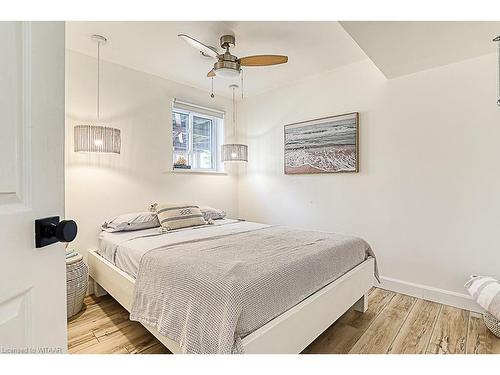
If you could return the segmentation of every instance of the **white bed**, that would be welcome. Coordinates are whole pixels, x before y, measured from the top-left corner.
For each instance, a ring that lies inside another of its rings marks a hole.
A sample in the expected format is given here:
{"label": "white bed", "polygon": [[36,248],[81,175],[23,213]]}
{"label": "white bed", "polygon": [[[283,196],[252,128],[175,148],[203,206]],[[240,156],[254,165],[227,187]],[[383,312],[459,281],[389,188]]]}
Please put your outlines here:
{"label": "white bed", "polygon": [[[352,269],[308,297],[243,338],[242,343],[245,353],[299,353],[354,304],[356,310],[364,312],[367,307],[367,292],[373,286],[374,258],[369,258],[360,263],[352,265]],[[263,224],[230,220],[217,220],[214,225],[178,230],[161,236],[157,228],[131,232],[101,233],[99,240],[99,248],[89,253],[90,276],[130,312],[135,280],[141,258],[146,252],[169,243],[176,243],[184,241],[229,233],[236,227],[240,230],[251,230],[267,227]],[[173,353],[182,353],[179,344],[157,332],[155,328],[144,325]]]}

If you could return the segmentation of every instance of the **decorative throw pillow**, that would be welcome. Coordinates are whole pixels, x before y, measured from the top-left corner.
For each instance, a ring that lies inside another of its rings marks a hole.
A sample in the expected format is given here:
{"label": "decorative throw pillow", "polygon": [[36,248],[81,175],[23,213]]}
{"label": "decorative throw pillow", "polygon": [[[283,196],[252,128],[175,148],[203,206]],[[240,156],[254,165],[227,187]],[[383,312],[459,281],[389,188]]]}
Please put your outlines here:
{"label": "decorative throw pillow", "polygon": [[491,277],[481,276],[476,276],[472,275],[470,280],[465,285],[465,286],[469,293],[476,302],[487,311],[496,318],[500,320],[500,282]]}
{"label": "decorative throw pillow", "polygon": [[160,226],[156,213],[152,212],[140,212],[136,213],[130,213],[119,216],[108,222],[105,222],[102,226],[102,230],[109,232],[129,231],[146,229],[158,227]]}
{"label": "decorative throw pillow", "polygon": [[167,230],[171,230],[207,224],[198,206],[187,204],[157,204],[155,207],[158,218],[161,226]]}
{"label": "decorative throw pillow", "polygon": [[214,220],[223,219],[226,217],[226,213],[224,210],[211,207],[207,206],[201,206],[199,207],[204,218],[207,222],[210,219]]}

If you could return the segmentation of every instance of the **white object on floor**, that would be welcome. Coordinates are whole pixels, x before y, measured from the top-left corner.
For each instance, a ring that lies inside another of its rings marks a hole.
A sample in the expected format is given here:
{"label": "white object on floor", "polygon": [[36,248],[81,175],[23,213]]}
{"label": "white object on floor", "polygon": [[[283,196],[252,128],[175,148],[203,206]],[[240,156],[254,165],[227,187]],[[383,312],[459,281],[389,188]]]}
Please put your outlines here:
{"label": "white object on floor", "polygon": [[464,285],[471,296],[478,304],[497,319],[500,319],[500,282],[493,277],[483,276],[475,276],[473,275],[469,281]]}

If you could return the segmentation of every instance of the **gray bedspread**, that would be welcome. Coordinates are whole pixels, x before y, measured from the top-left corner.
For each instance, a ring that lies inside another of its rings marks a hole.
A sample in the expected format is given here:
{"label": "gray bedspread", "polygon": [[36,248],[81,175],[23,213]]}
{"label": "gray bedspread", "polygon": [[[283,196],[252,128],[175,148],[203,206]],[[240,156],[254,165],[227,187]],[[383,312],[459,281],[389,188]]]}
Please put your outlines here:
{"label": "gray bedspread", "polygon": [[142,257],[135,285],[130,319],[156,328],[159,333],[177,342],[185,353],[243,353],[241,339],[364,261],[368,256],[375,256],[367,243],[362,239],[330,233],[300,230],[284,227],[271,226],[255,230],[179,243],[151,250]]}

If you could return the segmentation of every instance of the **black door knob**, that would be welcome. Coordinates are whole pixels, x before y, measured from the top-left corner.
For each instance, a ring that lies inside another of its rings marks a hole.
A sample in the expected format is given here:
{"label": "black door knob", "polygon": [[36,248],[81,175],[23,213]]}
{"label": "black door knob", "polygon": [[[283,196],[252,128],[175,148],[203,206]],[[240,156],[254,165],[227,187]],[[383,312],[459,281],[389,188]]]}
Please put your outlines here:
{"label": "black door knob", "polygon": [[37,248],[46,246],[59,241],[64,242],[70,242],[74,240],[77,234],[77,225],[75,221],[71,220],[67,220],[59,221],[59,217],[49,217],[35,220],[35,243]]}
{"label": "black door knob", "polygon": [[63,220],[56,225],[51,223],[47,225],[42,228],[42,232],[43,236],[48,237],[55,237],[58,241],[63,242],[70,242],[74,240],[76,236],[77,232],[77,227],[76,223],[72,220]]}

